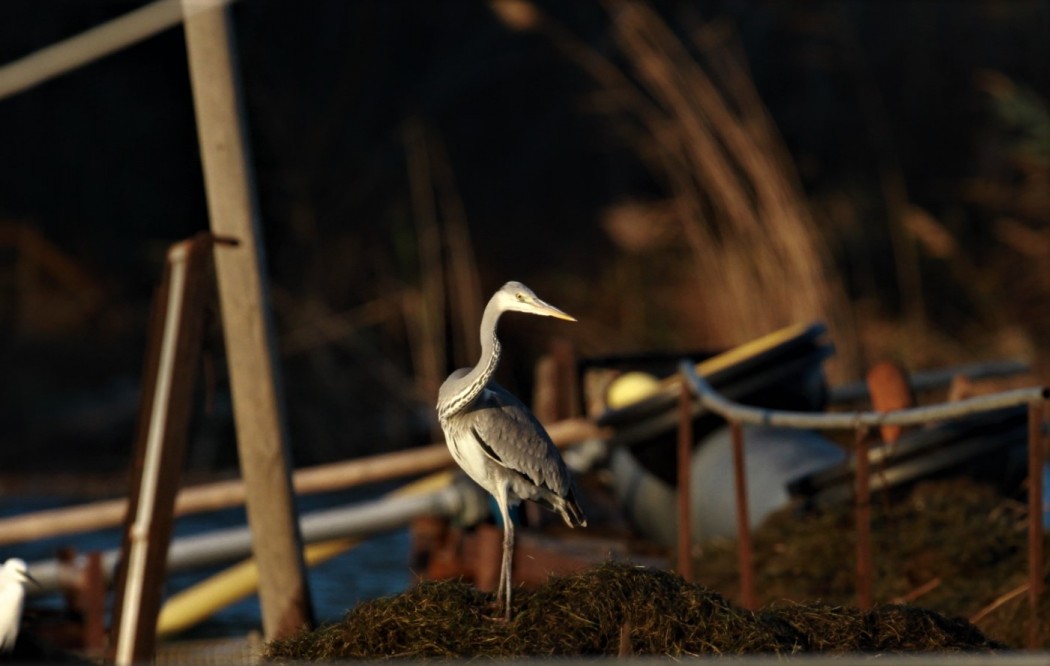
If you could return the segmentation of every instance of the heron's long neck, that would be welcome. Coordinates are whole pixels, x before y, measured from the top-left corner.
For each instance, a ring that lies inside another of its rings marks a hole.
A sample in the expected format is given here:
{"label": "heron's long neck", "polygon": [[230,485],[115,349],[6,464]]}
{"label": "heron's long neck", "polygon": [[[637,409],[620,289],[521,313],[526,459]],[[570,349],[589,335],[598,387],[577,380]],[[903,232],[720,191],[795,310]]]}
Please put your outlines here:
{"label": "heron's long neck", "polygon": [[496,332],[498,320],[503,311],[498,305],[494,296],[486,306],[480,326],[481,358],[475,366],[463,379],[464,389],[452,397],[440,412],[439,417],[444,418],[454,415],[472,403],[483,390],[495,372],[500,359],[501,347]]}

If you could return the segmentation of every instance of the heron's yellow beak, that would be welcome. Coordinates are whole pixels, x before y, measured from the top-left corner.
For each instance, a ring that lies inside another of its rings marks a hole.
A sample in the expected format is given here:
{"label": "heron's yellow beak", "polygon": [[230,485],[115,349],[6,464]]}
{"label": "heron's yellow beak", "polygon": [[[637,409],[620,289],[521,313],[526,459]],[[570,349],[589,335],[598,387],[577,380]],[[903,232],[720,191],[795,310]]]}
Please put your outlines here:
{"label": "heron's yellow beak", "polygon": [[556,307],[536,298],[534,304],[539,310],[538,314],[549,316],[564,320],[575,322],[577,321],[575,318]]}

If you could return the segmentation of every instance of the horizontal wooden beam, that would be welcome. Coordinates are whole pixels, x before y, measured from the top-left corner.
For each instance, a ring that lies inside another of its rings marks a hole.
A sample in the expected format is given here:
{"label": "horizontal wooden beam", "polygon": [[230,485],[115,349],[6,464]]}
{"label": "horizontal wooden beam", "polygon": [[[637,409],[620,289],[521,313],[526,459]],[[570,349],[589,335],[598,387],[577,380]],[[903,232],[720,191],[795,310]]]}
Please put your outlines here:
{"label": "horizontal wooden beam", "polygon": [[[300,469],[293,474],[293,486],[296,494],[303,495],[335,491],[361,485],[398,479],[434,471],[453,463],[445,443],[426,446],[363,458]],[[0,519],[0,545],[4,545],[85,532],[117,526],[123,521],[128,504],[125,498],[90,503],[78,506],[41,511]],[[236,479],[183,488],[176,497],[175,516],[219,510],[242,505],[245,500],[245,489],[243,481]],[[549,425],[547,429],[556,444],[563,447],[589,439],[601,438],[606,434],[587,419],[571,419]]]}

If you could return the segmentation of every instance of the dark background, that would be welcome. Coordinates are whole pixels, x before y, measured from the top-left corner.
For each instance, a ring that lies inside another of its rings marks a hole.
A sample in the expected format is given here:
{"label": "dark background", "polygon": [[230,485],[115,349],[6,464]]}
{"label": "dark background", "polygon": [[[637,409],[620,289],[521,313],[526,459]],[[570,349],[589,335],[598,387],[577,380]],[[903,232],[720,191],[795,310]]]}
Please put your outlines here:
{"label": "dark background", "polygon": [[[508,279],[519,279],[581,320],[572,329],[529,320],[500,328],[509,352],[500,379],[528,396],[533,363],[553,335],[570,338],[581,355],[725,346],[750,336],[688,316],[689,303],[704,298],[674,242],[643,250],[626,248],[608,228],[608,211],[627,202],[659,202],[669,191],[617,128],[622,117],[600,109],[596,82],[566,57],[544,30],[512,30],[484,2],[375,2],[243,0],[232,7],[259,203],[280,334],[290,338],[322,316],[345,313],[356,325],[339,337],[282,354],[294,454],[298,465],[336,459],[432,440],[433,378],[419,377],[420,354],[439,354],[443,372],[469,361],[451,340],[445,349],[420,351],[400,314],[427,294],[418,241],[421,227],[409,176],[413,137],[424,137],[435,173],[449,178],[443,195],[461,203],[482,299]],[[839,379],[852,379],[869,362],[887,355],[917,367],[1003,356],[1028,358],[1046,378],[1050,241],[1047,177],[1050,160],[1050,2],[937,1],[735,2],[649,2],[684,42],[700,28],[714,26],[742,48],[750,78],[779,132],[823,247],[829,280],[845,295],[832,319],[846,322]],[[147,311],[168,244],[208,227],[182,30],[177,28],[0,102],[0,464],[5,472],[123,471],[132,439]],[[0,62],[6,63],[136,8],[143,3],[82,0],[0,2]],[[202,471],[229,468],[235,457],[222,371],[221,338],[212,324],[206,358],[219,372],[202,393],[190,465]],[[563,30],[611,61],[628,67],[608,27],[620,3],[533,2]],[[624,284],[652,283],[646,316],[634,317]],[[369,302],[385,313],[370,319],[358,309]],[[742,308],[762,309],[762,293]]]}

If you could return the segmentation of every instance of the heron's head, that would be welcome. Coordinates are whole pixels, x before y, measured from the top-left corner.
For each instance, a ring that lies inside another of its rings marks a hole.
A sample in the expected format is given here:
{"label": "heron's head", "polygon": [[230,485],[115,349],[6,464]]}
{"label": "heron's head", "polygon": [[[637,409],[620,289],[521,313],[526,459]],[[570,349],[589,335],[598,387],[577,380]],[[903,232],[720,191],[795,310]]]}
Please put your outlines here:
{"label": "heron's head", "polygon": [[0,579],[3,582],[15,582],[24,584],[30,582],[38,586],[39,584],[29,573],[27,564],[22,559],[16,558],[11,558],[6,560],[2,568],[0,568]]}
{"label": "heron's head", "polygon": [[520,312],[537,315],[554,317],[569,321],[576,321],[575,318],[556,307],[547,303],[535,295],[533,291],[523,284],[516,281],[509,281],[497,293],[497,297],[503,310]]}

